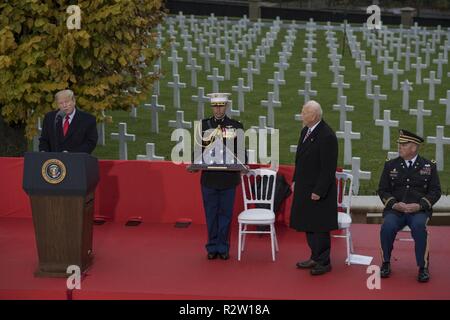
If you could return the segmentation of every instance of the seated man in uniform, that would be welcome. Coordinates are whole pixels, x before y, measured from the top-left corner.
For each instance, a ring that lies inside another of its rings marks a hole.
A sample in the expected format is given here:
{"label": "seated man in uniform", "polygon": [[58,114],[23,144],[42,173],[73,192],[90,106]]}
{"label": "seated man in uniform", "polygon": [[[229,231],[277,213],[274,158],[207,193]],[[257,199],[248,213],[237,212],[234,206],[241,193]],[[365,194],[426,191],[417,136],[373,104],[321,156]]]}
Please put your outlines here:
{"label": "seated man in uniform", "polygon": [[388,278],[391,273],[390,258],[397,232],[401,230],[408,224],[415,243],[415,249],[416,261],[419,268],[417,280],[421,282],[426,282],[430,279],[429,268],[429,250],[426,226],[432,214],[432,206],[440,199],[441,191],[439,179],[434,161],[427,160],[418,155],[419,147],[424,139],[406,130],[400,130],[400,135],[398,140],[399,148],[399,157],[386,162],[380,179],[378,193],[385,206],[383,214],[384,220],[380,233],[383,263],[381,269],[381,278]]}

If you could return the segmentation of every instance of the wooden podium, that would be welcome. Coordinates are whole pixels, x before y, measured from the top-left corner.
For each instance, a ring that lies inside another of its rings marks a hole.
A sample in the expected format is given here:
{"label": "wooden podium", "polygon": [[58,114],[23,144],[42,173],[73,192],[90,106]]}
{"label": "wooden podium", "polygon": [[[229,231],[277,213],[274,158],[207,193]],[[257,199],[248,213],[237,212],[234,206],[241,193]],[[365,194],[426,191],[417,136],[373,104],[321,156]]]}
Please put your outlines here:
{"label": "wooden podium", "polygon": [[70,275],[66,273],[68,266],[73,265],[79,266],[82,274],[92,263],[93,258],[92,245],[94,198],[95,189],[99,179],[98,162],[96,158],[84,153],[48,153],[44,152],[34,153],[25,153],[23,184],[23,188],[30,198],[39,262],[35,277],[66,277]]}

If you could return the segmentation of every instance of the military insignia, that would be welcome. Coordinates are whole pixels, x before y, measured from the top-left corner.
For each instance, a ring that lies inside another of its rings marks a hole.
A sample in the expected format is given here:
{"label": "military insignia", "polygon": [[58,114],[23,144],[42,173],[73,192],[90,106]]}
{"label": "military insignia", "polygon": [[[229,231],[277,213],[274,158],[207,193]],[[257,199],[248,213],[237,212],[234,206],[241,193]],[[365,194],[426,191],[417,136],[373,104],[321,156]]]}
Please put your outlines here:
{"label": "military insignia", "polygon": [[426,166],[419,171],[420,175],[431,175],[431,167],[427,166],[429,167],[425,167],[428,165],[424,165]]}
{"label": "military insignia", "polygon": [[45,161],[41,169],[41,174],[45,181],[51,184],[58,184],[62,182],[65,178],[66,176],[66,168],[63,162],[57,159],[50,159],[46,161]]}
{"label": "military insignia", "polygon": [[397,177],[398,173],[398,172],[395,167],[394,169],[389,172],[391,173],[389,173],[391,177]]}
{"label": "military insignia", "polygon": [[436,164],[436,160],[433,159],[430,161],[434,164]]}
{"label": "military insignia", "polygon": [[425,164],[424,167],[431,167],[430,164]]}

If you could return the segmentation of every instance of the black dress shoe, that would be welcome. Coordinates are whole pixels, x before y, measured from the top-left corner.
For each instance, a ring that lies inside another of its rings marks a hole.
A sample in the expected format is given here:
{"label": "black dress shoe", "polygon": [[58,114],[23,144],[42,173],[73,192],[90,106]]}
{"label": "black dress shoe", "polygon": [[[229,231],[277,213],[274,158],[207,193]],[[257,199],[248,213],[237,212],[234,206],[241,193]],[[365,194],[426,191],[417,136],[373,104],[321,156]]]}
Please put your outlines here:
{"label": "black dress shoe", "polygon": [[207,256],[208,260],[212,260],[217,258],[218,254],[219,253],[213,252],[215,253],[208,253]]}
{"label": "black dress shoe", "polygon": [[228,260],[229,258],[229,254],[228,252],[226,253],[220,253],[219,255],[220,259],[224,260]]}
{"label": "black dress shoe", "polygon": [[387,278],[389,277],[391,273],[390,262],[383,262],[382,266],[380,270],[380,274],[381,278]]}
{"label": "black dress shoe", "polygon": [[304,269],[310,269],[317,265],[317,264],[314,260],[310,259],[309,260],[298,262],[296,265],[297,268]]}
{"label": "black dress shoe", "polygon": [[331,264],[325,265],[316,264],[310,271],[311,275],[321,275],[331,271],[332,267],[331,268]]}
{"label": "black dress shoe", "polygon": [[417,280],[420,282],[425,283],[423,282],[428,282],[430,278],[430,274],[429,273],[428,268],[419,268],[419,270]]}

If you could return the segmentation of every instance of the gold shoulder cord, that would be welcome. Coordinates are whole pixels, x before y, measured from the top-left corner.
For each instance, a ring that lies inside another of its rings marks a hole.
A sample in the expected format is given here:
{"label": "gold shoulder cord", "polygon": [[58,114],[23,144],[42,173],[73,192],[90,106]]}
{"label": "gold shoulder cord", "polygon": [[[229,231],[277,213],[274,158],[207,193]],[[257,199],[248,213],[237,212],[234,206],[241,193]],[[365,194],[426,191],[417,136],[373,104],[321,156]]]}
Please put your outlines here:
{"label": "gold shoulder cord", "polygon": [[[205,146],[205,148],[209,148],[216,139],[222,139],[222,130],[220,125],[211,132],[207,137],[203,137],[201,126],[200,124],[198,127],[197,125],[197,132],[194,136],[194,140],[197,145],[202,147]],[[199,140],[199,136],[201,140],[200,142]]]}

